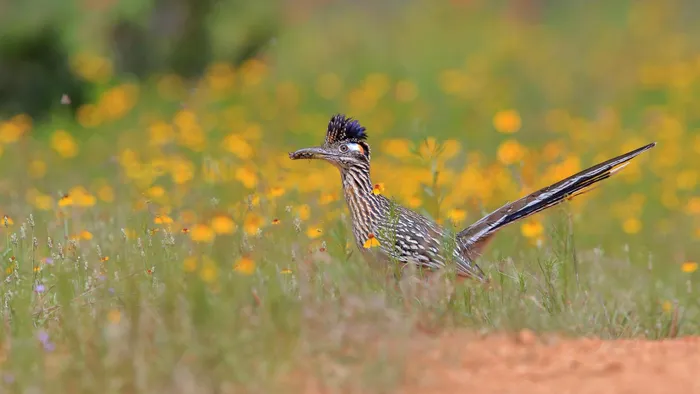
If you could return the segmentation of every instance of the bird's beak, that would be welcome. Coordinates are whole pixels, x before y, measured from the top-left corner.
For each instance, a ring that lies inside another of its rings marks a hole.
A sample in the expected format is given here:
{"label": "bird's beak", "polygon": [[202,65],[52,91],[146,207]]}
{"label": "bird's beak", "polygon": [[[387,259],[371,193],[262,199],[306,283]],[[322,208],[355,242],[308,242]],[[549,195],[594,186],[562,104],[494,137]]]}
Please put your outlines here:
{"label": "bird's beak", "polygon": [[308,148],[300,149],[294,152],[290,152],[289,155],[290,159],[294,160],[305,159],[327,159],[329,155],[325,150],[320,147],[314,147],[312,148]]}

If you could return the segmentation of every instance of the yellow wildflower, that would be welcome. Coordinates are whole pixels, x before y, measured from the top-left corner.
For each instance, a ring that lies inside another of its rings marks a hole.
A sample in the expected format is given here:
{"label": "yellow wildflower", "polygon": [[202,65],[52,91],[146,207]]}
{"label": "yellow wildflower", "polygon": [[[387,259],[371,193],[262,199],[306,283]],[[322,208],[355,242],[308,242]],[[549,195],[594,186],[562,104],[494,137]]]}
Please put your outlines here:
{"label": "yellow wildflower", "polygon": [[684,262],[681,266],[681,271],[685,273],[691,273],[695,272],[698,268],[698,263],[696,262]]}
{"label": "yellow wildflower", "polygon": [[377,239],[374,235],[375,234],[370,233],[368,236],[367,240],[363,243],[363,248],[368,249],[374,247],[379,247],[380,245],[379,241]]}
{"label": "yellow wildflower", "polygon": [[519,131],[521,124],[521,120],[520,116],[517,111],[513,110],[504,110],[496,113],[493,119],[493,124],[497,131],[503,133],[510,134]]}
{"label": "yellow wildflower", "polygon": [[261,217],[252,213],[250,213],[245,216],[243,227],[245,232],[251,235],[256,234],[263,224],[263,221]]}
{"label": "yellow wildflower", "polygon": [[243,184],[243,186],[249,189],[254,189],[258,182],[258,178],[256,173],[251,169],[247,167],[241,167],[235,170],[235,178]]}
{"label": "yellow wildflower", "polygon": [[71,158],[76,156],[78,152],[78,146],[72,136],[67,132],[63,130],[58,130],[54,132],[51,138],[51,145],[54,150],[60,155],[65,158]]}
{"label": "yellow wildflower", "polygon": [[313,239],[317,238],[321,236],[323,231],[320,227],[315,226],[311,226],[307,229],[306,233],[309,238]]}
{"label": "yellow wildflower", "polygon": [[173,219],[169,216],[164,214],[160,215],[156,215],[154,219],[154,223],[157,224],[169,224],[173,223]]}
{"label": "yellow wildflower", "polygon": [[462,209],[454,208],[449,211],[448,216],[452,222],[456,223],[461,223],[466,217],[466,211]]}
{"label": "yellow wildflower", "polygon": [[539,237],[543,234],[544,230],[543,225],[539,221],[533,220],[529,220],[521,224],[521,232],[525,237],[530,238],[535,238]]}
{"label": "yellow wildflower", "polygon": [[211,226],[216,234],[230,234],[234,232],[236,228],[236,224],[234,222],[230,217],[223,215],[216,215],[211,221]]}
{"label": "yellow wildflower", "polygon": [[373,186],[373,191],[372,191],[374,195],[379,195],[383,193],[385,189],[384,183],[378,183]]}
{"label": "yellow wildflower", "polygon": [[250,144],[241,136],[237,134],[231,134],[224,138],[223,143],[223,147],[227,150],[235,155],[241,159],[245,160],[250,159],[253,155],[254,151]]}
{"label": "yellow wildflower", "polygon": [[215,236],[215,232],[208,226],[204,224],[198,224],[193,226],[190,232],[191,239],[196,242],[207,243],[212,242]]}
{"label": "yellow wildflower", "polygon": [[245,275],[250,275],[254,273],[256,266],[255,262],[251,258],[247,257],[241,257],[233,266],[234,271],[238,272]]}
{"label": "yellow wildflower", "polygon": [[523,159],[524,155],[525,157],[526,149],[518,141],[511,139],[501,143],[499,147],[497,152],[497,156],[499,160],[502,164],[507,165],[513,164]]}
{"label": "yellow wildflower", "polygon": [[636,218],[632,217],[627,219],[622,223],[623,232],[624,231],[629,234],[635,234],[641,231],[642,225],[641,221]]}

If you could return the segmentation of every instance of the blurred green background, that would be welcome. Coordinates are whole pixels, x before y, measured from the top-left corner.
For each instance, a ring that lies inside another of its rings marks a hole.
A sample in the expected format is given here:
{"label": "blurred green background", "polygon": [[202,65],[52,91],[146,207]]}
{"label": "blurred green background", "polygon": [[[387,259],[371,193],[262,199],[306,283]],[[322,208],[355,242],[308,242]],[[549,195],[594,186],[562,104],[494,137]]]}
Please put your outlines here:
{"label": "blurred green background", "polygon": [[[529,0],[498,1],[390,1],[377,3],[340,1],[269,2],[180,0],[172,1],[49,1],[3,2],[0,54],[0,112],[5,120],[29,123],[21,114],[29,115],[31,126],[20,126],[22,137],[33,141],[15,146],[15,135],[8,131],[4,168],[14,173],[43,173],[30,183],[40,192],[54,197],[73,186],[115,176],[124,168],[114,162],[128,148],[147,157],[183,155],[198,173],[214,158],[245,166],[260,180],[250,187],[234,180],[222,182],[235,197],[272,187],[277,182],[286,189],[301,189],[312,202],[314,193],[339,191],[335,181],[303,186],[297,172],[280,158],[284,151],[320,142],[329,116],[338,111],[358,118],[367,126],[375,151],[375,182],[387,182],[388,193],[416,206],[425,202],[420,189],[432,179],[414,172],[431,168],[427,162],[390,152],[432,137],[431,143],[456,140],[457,152],[441,166],[445,211],[465,208],[469,219],[512,198],[611,156],[655,140],[660,145],[620,179],[610,181],[603,197],[586,197],[585,221],[580,224],[585,247],[602,245],[617,250],[621,244],[636,243],[641,256],[653,251],[677,263],[694,259],[699,251],[700,203],[697,190],[700,116],[698,94],[700,70],[699,37],[694,17],[698,5],[691,1],[649,1],[589,2]],[[189,107],[205,124],[189,137],[167,136],[177,112]],[[48,142],[56,130],[64,130],[78,143],[75,155],[57,155]],[[248,142],[251,154],[213,151],[229,133]],[[133,142],[148,133],[154,139],[153,123],[166,124],[161,140],[146,146]],[[397,162],[405,166],[406,187],[387,175]],[[37,160],[52,168],[71,171],[70,180],[46,175]],[[168,176],[147,176],[137,185],[141,190]],[[516,124],[514,130],[499,133],[496,119]],[[503,177],[491,187],[467,185]],[[468,167],[481,174],[471,178],[463,172]],[[280,165],[264,167],[273,156]],[[12,195],[25,193],[11,186]]]}

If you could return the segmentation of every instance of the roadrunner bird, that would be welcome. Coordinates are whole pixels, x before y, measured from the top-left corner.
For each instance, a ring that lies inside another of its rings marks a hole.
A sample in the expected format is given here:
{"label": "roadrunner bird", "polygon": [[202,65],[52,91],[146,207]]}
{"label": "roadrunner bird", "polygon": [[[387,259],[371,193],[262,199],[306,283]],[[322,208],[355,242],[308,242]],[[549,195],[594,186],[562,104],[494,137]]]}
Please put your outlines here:
{"label": "roadrunner bird", "polygon": [[[453,236],[440,226],[416,212],[395,204],[383,195],[374,192],[373,184],[370,178],[370,150],[365,129],[358,121],[340,114],[332,117],[328,125],[325,141],[323,146],[301,149],[289,154],[290,159],[323,159],[339,169],[345,198],[352,218],[352,231],[358,247],[367,258],[378,258],[383,262],[398,261],[404,266],[414,264],[423,269],[434,271],[445,267],[448,261],[455,261],[457,276],[486,280],[484,273],[474,262],[497,231],[510,224],[553,206],[588,190],[590,186],[609,177],[628,164],[631,159],[656,145],[652,143],[589,168],[554,184],[534,192],[518,200],[508,203],[482,218]],[[443,247],[447,238],[452,238],[451,252]]]}

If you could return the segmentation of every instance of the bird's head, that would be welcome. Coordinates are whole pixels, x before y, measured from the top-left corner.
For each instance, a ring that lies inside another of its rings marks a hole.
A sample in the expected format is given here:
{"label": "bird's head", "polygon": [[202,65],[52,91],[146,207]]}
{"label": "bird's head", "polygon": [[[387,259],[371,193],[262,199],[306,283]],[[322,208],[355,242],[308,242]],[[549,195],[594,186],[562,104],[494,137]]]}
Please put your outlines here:
{"label": "bird's head", "polygon": [[300,149],[289,154],[290,159],[294,160],[303,159],[321,159],[329,162],[342,170],[355,166],[368,166],[370,158],[370,148],[366,141],[367,137],[365,130],[358,121],[351,118],[347,118],[341,114],[337,114],[332,117],[328,125],[325,141],[322,146]]}

